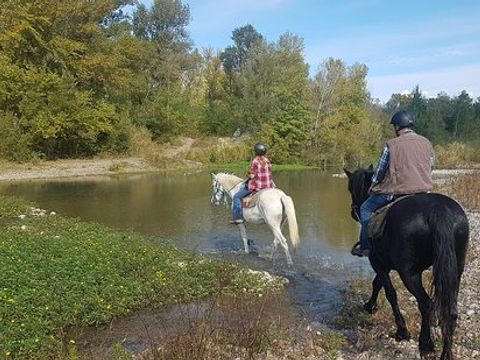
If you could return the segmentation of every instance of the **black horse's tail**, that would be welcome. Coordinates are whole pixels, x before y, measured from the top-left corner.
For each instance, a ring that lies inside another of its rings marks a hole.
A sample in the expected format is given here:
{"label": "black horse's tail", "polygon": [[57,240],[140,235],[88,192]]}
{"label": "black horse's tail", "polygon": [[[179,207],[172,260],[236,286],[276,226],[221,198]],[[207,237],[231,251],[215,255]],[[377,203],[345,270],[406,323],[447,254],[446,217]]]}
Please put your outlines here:
{"label": "black horse's tail", "polygon": [[444,349],[448,351],[451,346],[457,320],[457,301],[460,277],[458,273],[457,258],[455,250],[455,243],[454,214],[445,206],[436,206],[429,215],[429,225],[434,234],[433,241],[434,252],[433,267],[433,309],[439,321],[443,337]]}

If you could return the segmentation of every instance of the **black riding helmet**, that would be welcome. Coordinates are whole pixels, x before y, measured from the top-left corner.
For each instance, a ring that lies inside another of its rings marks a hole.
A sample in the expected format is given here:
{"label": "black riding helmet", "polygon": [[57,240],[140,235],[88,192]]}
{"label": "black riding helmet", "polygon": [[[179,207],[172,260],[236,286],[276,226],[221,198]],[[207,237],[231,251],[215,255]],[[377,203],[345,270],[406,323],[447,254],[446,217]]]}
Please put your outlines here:
{"label": "black riding helmet", "polygon": [[399,111],[395,113],[391,119],[390,124],[396,125],[400,128],[411,127],[415,124],[415,120],[413,115],[410,113],[406,111]]}
{"label": "black riding helmet", "polygon": [[267,149],[265,145],[261,143],[258,143],[254,145],[254,151],[256,155],[262,156],[266,154],[267,153]]}

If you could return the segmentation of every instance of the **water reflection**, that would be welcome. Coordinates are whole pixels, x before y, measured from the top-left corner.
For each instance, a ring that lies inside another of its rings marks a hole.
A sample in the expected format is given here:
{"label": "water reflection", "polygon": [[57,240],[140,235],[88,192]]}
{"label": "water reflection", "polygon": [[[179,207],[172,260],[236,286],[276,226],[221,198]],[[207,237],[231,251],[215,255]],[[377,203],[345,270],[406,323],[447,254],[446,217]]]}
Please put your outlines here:
{"label": "water reflection", "polygon": [[[130,229],[160,239],[168,239],[185,248],[203,251],[221,251],[225,249],[241,249],[242,245],[236,227],[228,224],[229,210],[221,206],[215,207],[210,204],[211,178],[208,172],[187,175],[171,174],[153,174],[100,177],[82,179],[17,182],[0,184],[0,193],[17,195],[36,202],[40,207],[67,215],[107,224],[114,227]],[[346,189],[346,180],[332,177],[315,171],[299,171],[274,173],[276,184],[292,197],[295,204],[299,226],[301,241],[296,257],[315,259],[327,259],[339,264],[349,263],[357,260],[350,256],[348,251],[358,235],[358,227],[349,216],[350,199]],[[261,252],[268,253],[272,242],[272,233],[265,226],[248,226],[249,237],[255,240]]]}

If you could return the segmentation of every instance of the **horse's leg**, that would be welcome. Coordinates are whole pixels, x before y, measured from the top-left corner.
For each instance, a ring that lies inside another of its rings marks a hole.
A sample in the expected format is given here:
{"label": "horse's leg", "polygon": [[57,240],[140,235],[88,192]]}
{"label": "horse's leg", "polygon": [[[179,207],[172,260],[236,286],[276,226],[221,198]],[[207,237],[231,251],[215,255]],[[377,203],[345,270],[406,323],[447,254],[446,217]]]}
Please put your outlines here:
{"label": "horse's leg", "polygon": [[273,261],[274,257],[274,256],[277,250],[278,244],[279,242],[276,236],[274,235],[272,250],[271,256]]}
{"label": "horse's leg", "polygon": [[244,224],[242,223],[238,225],[241,237],[244,243],[244,247],[245,253],[249,253],[248,239],[247,237],[246,228]]}
{"label": "horse's leg", "polygon": [[400,272],[400,275],[407,289],[414,295],[417,300],[419,309],[422,317],[421,329],[419,337],[419,347],[421,355],[425,355],[428,353],[434,352],[434,344],[431,337],[431,332],[430,321],[431,317],[432,301],[423,287],[421,273],[407,274]]}
{"label": "horse's leg", "polygon": [[392,283],[388,272],[385,271],[381,272],[377,272],[378,275],[384,288],[387,299],[391,305],[397,327],[397,330],[394,336],[397,341],[406,340],[410,340],[410,335],[406,326],[405,321],[400,311],[398,304],[397,295]]}
{"label": "horse's leg", "polygon": [[376,275],[372,283],[372,294],[369,300],[364,306],[364,310],[371,314],[373,314],[377,309],[377,300],[379,292],[382,288],[382,284],[380,279],[378,275]]}
{"label": "horse's leg", "polygon": [[293,265],[293,262],[291,256],[289,252],[287,239],[284,237],[280,229],[280,223],[276,226],[272,224],[269,224],[270,227],[275,237],[274,242],[275,245],[275,239],[278,241],[283,248],[284,249],[287,260],[288,265]]}

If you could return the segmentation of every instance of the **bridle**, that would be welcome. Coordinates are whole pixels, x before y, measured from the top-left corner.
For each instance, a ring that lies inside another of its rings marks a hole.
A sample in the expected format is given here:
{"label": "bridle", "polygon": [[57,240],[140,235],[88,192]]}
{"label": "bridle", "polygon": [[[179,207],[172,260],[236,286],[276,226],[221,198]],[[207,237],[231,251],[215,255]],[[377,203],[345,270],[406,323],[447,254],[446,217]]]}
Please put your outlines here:
{"label": "bridle", "polygon": [[356,221],[359,222],[361,221],[360,216],[360,207],[356,204],[352,202],[351,205],[351,214],[353,214]]}
{"label": "bridle", "polygon": [[361,198],[365,188],[365,184],[363,180],[362,182],[359,190],[359,194],[358,194],[351,192],[352,193],[351,212],[352,217],[358,222],[361,222],[360,209],[360,205],[357,204],[363,204],[363,201],[358,199],[359,197]]}
{"label": "bridle", "polygon": [[228,198],[227,194],[230,194],[230,191],[232,190],[240,184],[245,182],[247,180],[244,180],[236,184],[230,188],[231,189],[226,190],[224,188],[217,179],[214,179],[213,186],[212,196],[211,199],[211,203],[217,205],[221,203],[223,203],[227,208],[228,206]]}
{"label": "bridle", "polygon": [[215,180],[214,178],[213,187],[211,202],[213,204],[218,205],[222,203],[227,207],[228,207],[228,203],[226,191],[216,178]]}

